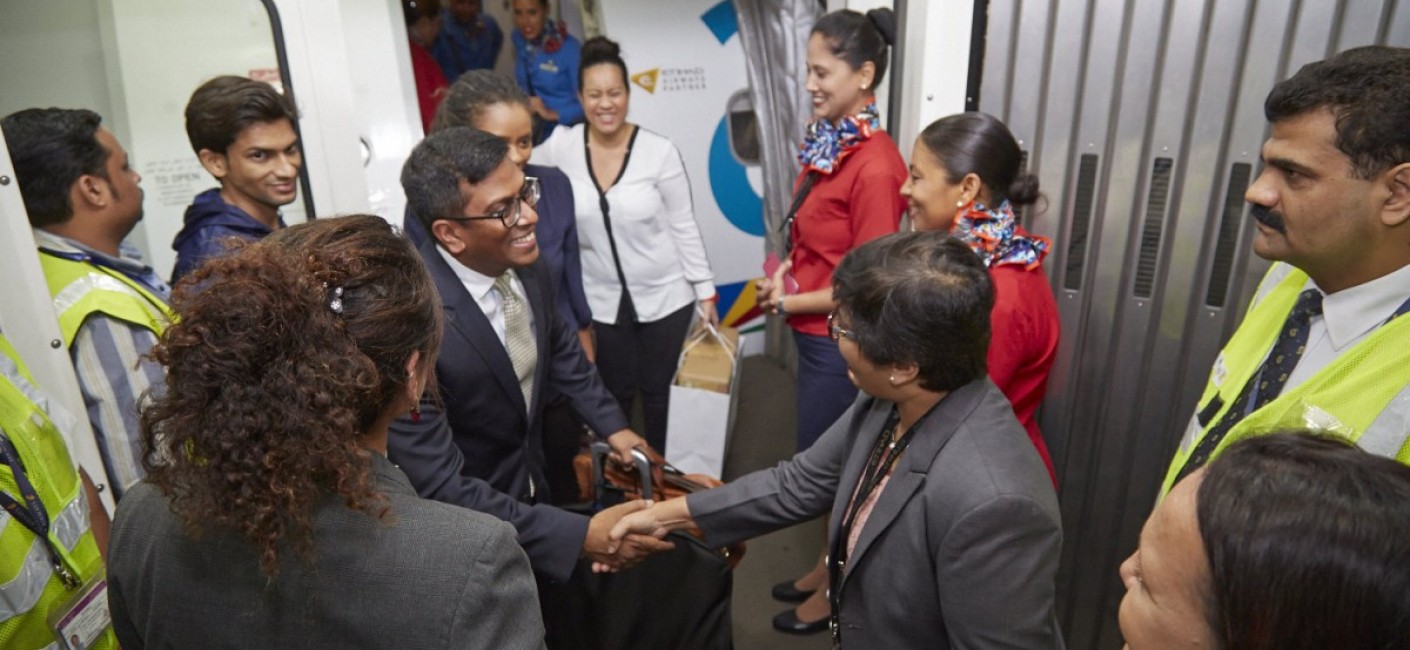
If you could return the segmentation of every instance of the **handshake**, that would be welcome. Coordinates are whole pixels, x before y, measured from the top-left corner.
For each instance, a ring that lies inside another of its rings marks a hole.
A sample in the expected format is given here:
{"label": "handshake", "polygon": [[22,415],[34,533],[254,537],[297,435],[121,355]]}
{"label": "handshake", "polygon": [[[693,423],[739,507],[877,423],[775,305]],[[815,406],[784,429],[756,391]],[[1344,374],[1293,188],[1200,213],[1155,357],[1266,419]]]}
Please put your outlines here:
{"label": "handshake", "polygon": [[[644,500],[629,501],[603,510],[592,517],[583,546],[583,555],[591,560],[594,573],[613,572],[634,566],[652,554],[674,549],[674,544],[661,539],[672,530],[687,527],[692,523],[683,497],[657,503]],[[643,449],[655,456],[645,441],[628,429],[622,429],[607,438],[617,460],[625,465],[632,463],[632,450]]]}
{"label": "handshake", "polygon": [[692,525],[685,498],[676,498],[658,503],[641,500],[626,502],[601,511],[591,519],[584,547],[584,555],[592,560],[592,570],[597,573],[614,572],[634,566],[652,554],[673,549],[675,545],[662,539],[668,532]]}

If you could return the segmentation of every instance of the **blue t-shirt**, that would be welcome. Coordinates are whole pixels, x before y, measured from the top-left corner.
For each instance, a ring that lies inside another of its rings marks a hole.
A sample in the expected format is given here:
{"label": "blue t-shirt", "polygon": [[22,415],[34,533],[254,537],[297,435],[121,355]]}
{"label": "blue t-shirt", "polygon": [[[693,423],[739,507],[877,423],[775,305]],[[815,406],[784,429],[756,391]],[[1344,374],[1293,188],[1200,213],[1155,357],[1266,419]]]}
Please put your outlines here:
{"label": "blue t-shirt", "polygon": [[[512,36],[516,54],[515,76],[518,83],[530,96],[540,97],[546,107],[557,112],[559,116],[557,123],[567,126],[576,125],[584,120],[584,112],[579,101],[579,80],[578,75],[581,51],[581,43],[571,35],[565,35],[554,52],[549,52],[542,37],[536,45],[526,42],[522,34],[516,30]],[[545,34],[555,27],[547,23],[544,28]]]}

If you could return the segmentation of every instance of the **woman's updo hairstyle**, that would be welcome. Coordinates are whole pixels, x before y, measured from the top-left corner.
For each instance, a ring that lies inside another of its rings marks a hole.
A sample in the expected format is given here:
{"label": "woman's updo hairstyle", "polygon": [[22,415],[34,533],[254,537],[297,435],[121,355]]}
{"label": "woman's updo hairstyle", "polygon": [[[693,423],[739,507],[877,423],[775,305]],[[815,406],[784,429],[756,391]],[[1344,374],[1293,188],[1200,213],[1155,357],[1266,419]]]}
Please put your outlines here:
{"label": "woman's updo hairstyle", "polygon": [[435,132],[454,127],[467,126],[473,127],[488,107],[501,103],[524,106],[527,110],[529,103],[528,97],[513,79],[501,73],[482,69],[468,71],[464,73],[450,85],[436,112],[430,131]]}
{"label": "woman's updo hairstyle", "polygon": [[609,64],[619,68],[623,85],[630,92],[627,67],[621,55],[621,50],[619,44],[604,36],[597,36],[587,40],[582,46],[579,70],[579,88],[583,87],[584,73],[591,67],[602,64]]}
{"label": "woman's updo hairstyle", "polygon": [[1015,138],[1003,122],[989,114],[978,112],[968,112],[951,115],[935,121],[925,128],[920,135],[921,142],[948,172],[947,182],[958,184],[968,173],[976,174],[987,189],[992,203],[996,206],[1007,200],[1016,208],[1033,204],[1041,198],[1038,178],[1032,174],[1019,174],[1022,152]]}
{"label": "woman's updo hairstyle", "polygon": [[888,8],[877,8],[864,14],[848,9],[826,14],[816,22],[810,33],[826,38],[833,55],[845,61],[855,70],[859,70],[867,62],[873,63],[876,71],[868,91],[873,90],[879,86],[887,69],[889,46],[895,42],[896,24],[894,12]]}
{"label": "woman's updo hairstyle", "polygon": [[409,381],[406,363],[419,352],[419,368],[432,368],[440,340],[440,301],[420,258],[409,242],[378,216],[362,215],[323,219],[283,229],[258,242],[207,262],[177,284],[171,305],[177,316],[151,352],[166,371],[167,391],[146,403],[140,415],[147,480],[159,488],[192,537],[208,529],[236,532],[254,546],[262,572],[276,574],[280,550],[286,546],[307,559],[313,551],[311,515],[318,500],[333,494],[350,507],[381,517],[387,512],[369,479],[370,462],[361,440],[403,395]]}

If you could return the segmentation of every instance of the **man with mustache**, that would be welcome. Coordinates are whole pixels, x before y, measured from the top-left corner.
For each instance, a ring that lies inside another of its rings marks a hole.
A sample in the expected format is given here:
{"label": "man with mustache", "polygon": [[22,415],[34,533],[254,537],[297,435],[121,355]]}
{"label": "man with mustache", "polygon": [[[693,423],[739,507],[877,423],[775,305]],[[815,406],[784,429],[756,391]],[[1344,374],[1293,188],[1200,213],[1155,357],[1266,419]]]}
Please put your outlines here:
{"label": "man with mustache", "polygon": [[1244,194],[1256,223],[1254,252],[1275,263],[1262,282],[1242,323],[1215,361],[1210,380],[1165,479],[1162,494],[1237,440],[1284,427],[1310,427],[1335,432],[1371,452],[1410,462],[1410,318],[1400,317],[1410,310],[1410,129],[1410,49],[1370,46],[1349,50],[1307,66],[1273,88],[1264,105],[1272,134],[1261,149],[1265,168]]}
{"label": "man with mustache", "polygon": [[184,214],[184,225],[172,244],[178,258],[171,277],[173,284],[207,258],[222,254],[229,239],[257,240],[284,226],[279,209],[296,199],[302,156],[295,123],[300,115],[291,100],[268,84],[239,76],[225,75],[209,80],[194,91],[185,110],[187,136],[202,165],[221,185],[198,194]]}
{"label": "man with mustache", "polygon": [[168,287],[125,239],[143,217],[141,177],[131,165],[127,152],[112,133],[101,125],[101,116],[87,109],[29,108],[0,120],[64,341],[69,350],[85,406],[116,499],[143,477],[137,404],[146,391],[164,386],[163,369],[148,355],[169,319]]}

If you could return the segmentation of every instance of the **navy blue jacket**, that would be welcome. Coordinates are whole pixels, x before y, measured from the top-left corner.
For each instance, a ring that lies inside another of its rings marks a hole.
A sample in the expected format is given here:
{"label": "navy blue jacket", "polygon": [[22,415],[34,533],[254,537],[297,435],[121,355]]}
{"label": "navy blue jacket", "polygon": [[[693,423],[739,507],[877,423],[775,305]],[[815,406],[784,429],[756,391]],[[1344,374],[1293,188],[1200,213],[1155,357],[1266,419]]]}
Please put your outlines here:
{"label": "navy blue jacket", "polygon": [[515,270],[533,314],[538,357],[530,402],[526,403],[508,353],[488,319],[432,241],[424,241],[418,248],[442,300],[445,326],[436,371],[440,400],[430,390],[421,400],[419,421],[404,416],[391,423],[388,457],[404,471],[421,496],[491,514],[512,524],[535,572],[560,582],[572,575],[587,532],[588,517],[549,506],[543,444],[543,414],[549,393],[563,394],[592,429],[609,435],[627,427],[627,419],[582,350],[577,336],[549,306],[551,284],[544,258]]}
{"label": "navy blue jacket", "polygon": [[452,83],[467,71],[479,69],[493,69],[503,44],[504,34],[494,17],[483,11],[478,14],[475,25],[469,25],[458,22],[448,7],[442,10],[442,27],[430,50],[448,81]]}
{"label": "navy blue jacket", "polygon": [[[199,193],[184,214],[184,226],[175,238],[172,247],[177,253],[177,259],[170,279],[172,284],[210,258],[224,254],[227,240],[232,237],[250,241],[259,240],[274,231],[238,207],[228,204],[221,198],[219,187]],[[280,228],[285,225],[281,217],[279,223]]]}

